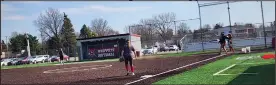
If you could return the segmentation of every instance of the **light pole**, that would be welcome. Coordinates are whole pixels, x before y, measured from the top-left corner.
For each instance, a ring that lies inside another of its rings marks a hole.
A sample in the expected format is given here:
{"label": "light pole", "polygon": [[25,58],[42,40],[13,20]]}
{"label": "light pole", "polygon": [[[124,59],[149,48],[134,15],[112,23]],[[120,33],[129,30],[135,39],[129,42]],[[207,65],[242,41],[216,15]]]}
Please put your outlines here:
{"label": "light pole", "polygon": [[25,36],[27,41],[27,47],[28,57],[30,57],[31,56],[30,51],[29,38],[27,34],[25,32]]}
{"label": "light pole", "polygon": [[[176,39],[175,37],[176,41],[177,46],[178,46],[178,42],[177,37],[178,33],[177,35],[177,30],[175,29],[177,29],[176,25],[176,21],[172,21],[174,22],[175,31],[175,35]],[[178,54],[178,49],[176,50],[177,52]]]}
{"label": "light pole", "polygon": [[[7,42],[6,47],[7,48],[6,51],[8,57],[9,55],[8,51],[9,49],[8,44],[9,46],[8,40],[8,36],[4,36],[6,37],[6,44]],[[1,46],[2,46],[2,45],[1,44]]]}
{"label": "light pole", "polygon": [[263,29],[264,35],[265,47],[266,48],[267,48],[266,39],[266,34],[265,30],[264,19],[263,10],[263,6],[262,1],[260,1],[261,7],[262,19]]}
{"label": "light pole", "polygon": [[229,22],[230,28],[230,32],[232,35],[232,31],[231,18],[230,11],[229,2],[227,0],[228,10]]}
{"label": "light pole", "polygon": [[[198,5],[199,17],[200,25],[200,29],[202,29],[202,24],[201,11],[200,7],[201,7],[198,1],[199,0],[196,0]],[[204,47],[203,42],[202,38],[203,40],[203,33],[201,31],[201,38],[202,50],[204,53]]]}
{"label": "light pole", "polygon": [[[276,14],[275,14],[274,27],[275,30],[276,28]],[[274,52],[275,59],[274,57],[276,63],[276,46],[275,45],[275,50],[274,48],[275,54]],[[275,12],[276,10],[276,0],[275,2]],[[276,71],[275,73],[275,80],[276,78]],[[276,69],[276,65],[274,65],[275,67],[275,71]],[[274,36],[276,39],[276,35]],[[276,41],[274,44],[276,45],[276,43]],[[276,31],[274,32],[276,33]]]}

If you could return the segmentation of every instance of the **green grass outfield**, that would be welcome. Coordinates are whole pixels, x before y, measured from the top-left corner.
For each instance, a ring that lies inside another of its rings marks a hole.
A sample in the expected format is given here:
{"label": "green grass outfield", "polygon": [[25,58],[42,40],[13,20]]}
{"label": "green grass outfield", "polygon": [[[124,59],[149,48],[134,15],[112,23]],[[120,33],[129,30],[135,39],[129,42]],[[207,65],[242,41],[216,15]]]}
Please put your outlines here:
{"label": "green grass outfield", "polygon": [[[197,68],[192,70],[181,73],[156,82],[152,84],[225,84],[230,85],[235,84],[233,85],[248,84],[258,84],[263,85],[267,84],[271,85],[275,85],[275,61],[276,60],[272,59],[265,60],[261,58],[257,58],[245,60],[237,60],[238,57],[243,58],[250,56],[259,56],[265,54],[263,53],[254,53],[250,54],[239,54],[233,55],[217,61]],[[228,67],[230,68],[229,69],[222,71],[220,70],[222,70]],[[217,75],[212,75],[216,73],[217,73],[219,74]],[[231,67],[230,69],[231,64],[234,67]],[[218,73],[219,71],[221,71],[222,72]]]}
{"label": "green grass outfield", "polygon": [[198,54],[209,53],[219,52],[215,50],[207,50],[209,51],[206,51],[202,52],[204,51],[190,52],[185,52],[173,53],[161,54],[157,54],[157,56],[159,56],[163,58],[172,57],[178,57],[189,56]]}

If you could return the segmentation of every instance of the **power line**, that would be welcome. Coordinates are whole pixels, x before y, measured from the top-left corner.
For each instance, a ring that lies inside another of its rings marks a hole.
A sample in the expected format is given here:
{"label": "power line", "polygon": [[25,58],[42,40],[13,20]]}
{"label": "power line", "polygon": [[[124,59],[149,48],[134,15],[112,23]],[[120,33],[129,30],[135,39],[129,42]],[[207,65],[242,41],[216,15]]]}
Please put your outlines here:
{"label": "power line", "polygon": [[199,7],[204,7],[216,5],[224,4],[238,2],[242,2],[240,1],[222,1],[224,2],[221,1],[217,2],[207,3],[199,4]]}
{"label": "power line", "polygon": [[184,22],[187,21],[198,20],[200,18],[192,18],[194,19],[181,20],[177,20],[166,22],[155,23],[149,24],[140,24],[129,26],[131,27],[140,26],[149,25],[162,24],[169,23],[178,22],[182,22],[180,21]]}
{"label": "power line", "polygon": [[262,19],[262,21],[264,34],[265,39],[264,37],[265,44],[265,48],[267,48],[266,38],[266,34],[265,29],[264,20],[263,9],[263,5],[262,1],[260,1],[261,7]]}

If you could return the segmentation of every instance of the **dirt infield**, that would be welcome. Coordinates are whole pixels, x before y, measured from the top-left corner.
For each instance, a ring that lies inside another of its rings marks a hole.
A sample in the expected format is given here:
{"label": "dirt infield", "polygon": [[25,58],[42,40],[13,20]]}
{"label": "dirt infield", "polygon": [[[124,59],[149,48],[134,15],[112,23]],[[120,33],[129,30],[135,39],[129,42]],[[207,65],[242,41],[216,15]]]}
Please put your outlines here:
{"label": "dirt infield", "polygon": [[[213,57],[217,55],[217,53],[212,53],[214,54],[207,54],[194,56],[182,57],[161,58],[153,59],[143,59],[135,60],[134,62],[136,74],[135,76],[125,76],[126,73],[124,67],[124,63],[116,62],[105,62],[91,63],[79,64],[59,66],[51,66],[43,67],[29,68],[13,69],[1,70],[1,84],[48,84],[46,85],[53,84],[124,84],[135,80],[140,79],[141,76],[146,75],[151,75],[163,72],[172,69],[185,65],[198,61]],[[142,83],[149,84],[164,77],[164,76],[159,77],[149,79],[141,82]],[[49,70],[54,71],[52,70],[59,71],[61,71],[58,73],[42,73]],[[101,68],[98,67],[101,65],[112,65],[111,67]],[[170,73],[165,75],[165,76],[169,76],[175,73]],[[196,66],[191,66],[193,67],[188,67],[187,69],[193,68]],[[95,67],[92,70],[91,67]],[[86,69],[87,70],[82,70],[82,69]],[[81,70],[79,71],[76,70]]]}
{"label": "dirt infield", "polygon": [[[193,55],[195,56],[177,57],[160,58],[150,59],[138,59],[134,61],[136,76],[125,76],[126,74],[124,66],[124,63],[116,62],[106,62],[88,63],[78,64],[51,66],[43,67],[27,68],[11,69],[1,70],[1,84],[26,84],[41,85],[60,84],[64,85],[73,84],[125,84],[142,78],[139,77],[146,75],[152,75],[156,74],[176,68],[182,66],[190,64],[199,61],[214,57],[218,55],[218,53],[208,53],[210,54]],[[133,84],[150,84],[154,82],[184,71],[192,69],[197,67],[214,61],[228,56],[225,56],[214,59],[191,66],[175,71],[162,75],[151,78],[135,83]],[[269,51],[271,50],[255,50],[251,52],[258,52]]]}
{"label": "dirt infield", "polygon": [[[65,85],[72,84],[124,84],[140,79],[141,76],[148,75],[152,75],[156,74],[176,68],[182,66],[190,64],[199,61],[213,57],[218,55],[218,53],[211,53],[207,54],[204,54],[191,56],[181,57],[158,58],[152,59],[140,59],[134,61],[136,76],[125,76],[126,72],[124,67],[124,63],[116,62],[104,62],[90,63],[78,64],[51,66],[44,67],[28,68],[11,69],[1,70],[1,84],[27,84],[40,85],[61,84]],[[133,84],[151,84],[151,83],[172,75],[191,69],[195,68],[197,67],[222,58],[226,57],[228,56],[224,56],[219,58],[213,59],[209,61],[190,66],[180,70],[172,72],[162,75],[151,78],[135,83]]]}

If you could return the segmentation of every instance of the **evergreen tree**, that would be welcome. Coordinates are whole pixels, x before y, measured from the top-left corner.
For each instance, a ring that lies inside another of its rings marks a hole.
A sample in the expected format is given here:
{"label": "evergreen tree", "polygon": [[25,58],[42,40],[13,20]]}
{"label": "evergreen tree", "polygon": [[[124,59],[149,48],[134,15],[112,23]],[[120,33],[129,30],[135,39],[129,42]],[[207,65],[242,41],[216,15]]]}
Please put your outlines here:
{"label": "evergreen tree", "polygon": [[84,24],[82,27],[82,29],[80,31],[80,38],[88,38],[95,37],[98,35],[94,32],[90,32],[92,31]]}
{"label": "evergreen tree", "polygon": [[62,29],[62,39],[63,45],[65,48],[64,52],[70,56],[75,56],[74,50],[76,47],[76,36],[74,31],[73,26],[70,19],[69,19],[65,13],[64,14],[64,21]]}
{"label": "evergreen tree", "polygon": [[28,36],[29,42],[30,47],[31,55],[34,55],[40,50],[38,44],[39,46],[38,40],[36,36],[33,36],[29,34],[24,35],[26,34],[18,34],[18,35],[11,37],[10,40],[9,48],[11,48],[11,51],[14,53],[20,53],[22,49],[23,50],[27,50],[27,43],[26,36]]}

